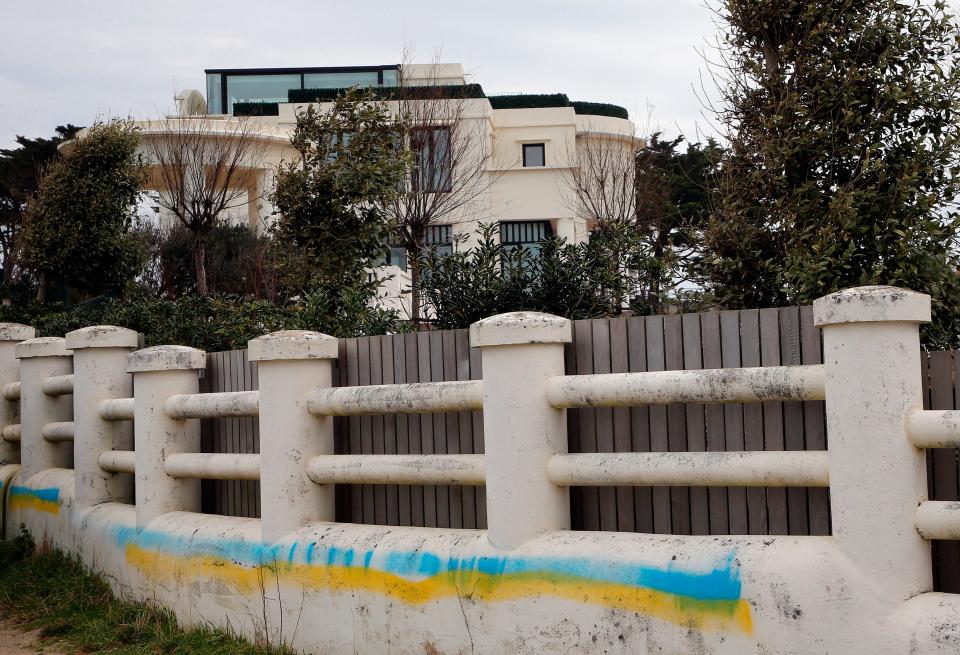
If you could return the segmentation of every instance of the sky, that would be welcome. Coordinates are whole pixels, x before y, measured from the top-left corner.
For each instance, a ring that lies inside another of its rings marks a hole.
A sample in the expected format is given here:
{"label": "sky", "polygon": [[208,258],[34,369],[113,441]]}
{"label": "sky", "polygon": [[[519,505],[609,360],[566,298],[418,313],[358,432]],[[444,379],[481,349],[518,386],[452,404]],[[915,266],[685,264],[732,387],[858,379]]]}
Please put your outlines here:
{"label": "sky", "polygon": [[551,0],[487,0],[477,3],[412,0],[405,2],[264,0],[138,2],[111,0],[3,0],[0,24],[0,149],[14,146],[14,135],[49,136],[59,124],[87,125],[99,117],[128,116],[147,119],[171,111],[176,90],[205,88],[204,68],[339,66],[399,63],[405,48],[414,49],[413,62],[459,62],[487,92],[567,93],[571,99],[610,102],[627,107],[642,133],[658,129],[669,135],[713,134],[699,98],[704,67],[702,52],[716,30],[709,0]]}

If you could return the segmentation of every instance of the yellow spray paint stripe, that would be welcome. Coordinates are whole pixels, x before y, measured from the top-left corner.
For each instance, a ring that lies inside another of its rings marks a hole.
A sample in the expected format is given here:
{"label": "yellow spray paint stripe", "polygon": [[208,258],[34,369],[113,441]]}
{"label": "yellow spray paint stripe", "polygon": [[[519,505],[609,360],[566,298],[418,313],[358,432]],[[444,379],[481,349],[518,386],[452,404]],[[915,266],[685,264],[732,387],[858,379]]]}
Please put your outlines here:
{"label": "yellow spray paint stripe", "polygon": [[230,585],[242,593],[252,593],[262,588],[264,579],[276,575],[282,580],[308,588],[323,589],[334,592],[362,590],[388,596],[414,605],[458,595],[488,602],[503,601],[535,596],[549,596],[647,615],[700,630],[735,630],[748,633],[753,630],[749,604],[743,600],[702,600],[632,585],[592,580],[548,572],[526,572],[493,576],[479,571],[444,572],[421,580],[410,580],[392,573],[358,566],[277,563],[264,567],[243,566],[222,558],[206,555],[182,557],[127,544],[124,549],[127,561],[150,579],[189,582],[195,580],[213,580]]}
{"label": "yellow spray paint stripe", "polygon": [[12,486],[9,491],[9,505],[11,510],[27,509],[45,513],[59,514],[59,489],[55,488],[45,489],[36,489],[20,486]]}

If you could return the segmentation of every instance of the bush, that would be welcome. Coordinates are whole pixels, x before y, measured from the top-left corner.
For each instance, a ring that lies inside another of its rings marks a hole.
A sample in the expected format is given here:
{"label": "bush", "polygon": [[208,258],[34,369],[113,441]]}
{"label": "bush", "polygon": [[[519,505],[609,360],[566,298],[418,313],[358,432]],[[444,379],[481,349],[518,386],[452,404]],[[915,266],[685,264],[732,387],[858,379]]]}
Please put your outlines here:
{"label": "bush", "polygon": [[[486,97],[481,85],[477,84],[465,84],[463,85],[431,85],[400,87],[370,87],[369,90],[376,100],[385,101],[403,99],[451,99],[482,98]],[[337,98],[346,94],[354,87],[344,88],[294,89],[288,90],[288,102],[295,103],[332,102]]]}
{"label": "bush", "polygon": [[627,110],[620,106],[608,103],[604,103],[581,101],[571,101],[570,104],[574,109],[576,114],[606,116],[628,120],[630,115]]}
{"label": "bush", "polygon": [[235,102],[233,105],[233,116],[279,116],[279,102]]}
{"label": "bush", "polygon": [[489,96],[488,98],[493,109],[513,109],[536,108],[565,107],[570,106],[570,102],[568,96],[563,93],[558,93],[554,94],[524,94]]}

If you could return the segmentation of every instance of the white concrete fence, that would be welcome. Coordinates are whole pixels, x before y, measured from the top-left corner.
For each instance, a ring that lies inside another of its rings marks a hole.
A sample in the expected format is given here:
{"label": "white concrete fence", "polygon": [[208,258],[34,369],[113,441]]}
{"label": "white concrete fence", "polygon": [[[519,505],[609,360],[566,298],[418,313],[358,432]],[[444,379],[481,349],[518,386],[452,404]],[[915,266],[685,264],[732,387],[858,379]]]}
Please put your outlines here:
{"label": "white concrete fence", "polygon": [[[537,313],[508,313],[480,321],[470,329],[471,346],[482,351],[483,380],[333,388],[332,375],[338,340],[312,331],[283,331],[251,340],[248,355],[258,365],[259,391],[199,394],[204,352],[180,345],[138,349],[138,334],[118,327],[88,327],[59,338],[35,338],[27,325],[0,325],[1,457],[8,465],[7,535],[18,520],[46,533],[108,574],[122,590],[169,605],[187,623],[206,620],[244,626],[244,603],[207,595],[212,573],[194,558],[226,558],[231,566],[254,566],[230,548],[260,548],[257,562],[294,574],[309,611],[354,617],[343,626],[317,618],[293,637],[263,615],[264,628],[302,649],[320,652],[380,652],[385,644],[447,652],[537,652],[573,645],[578,652],[592,651],[598,636],[629,652],[766,652],[954,652],[960,632],[960,599],[932,592],[931,539],[960,539],[960,503],[928,502],[924,448],[960,448],[960,412],[922,410],[919,325],[930,319],[930,297],[891,287],[866,287],[830,295],[814,303],[815,323],[823,329],[825,365],[564,376],[564,344],[572,340],[569,320]],[[578,485],[830,487],[833,537],[691,537],[570,532],[569,487]],[[565,410],[576,407],[616,407],[642,404],[752,402],[826,399],[829,452],[568,453]],[[488,531],[334,525],[334,484],[486,485]],[[483,410],[486,451],[483,455],[336,455],[332,416],[443,412]],[[260,480],[262,520],[200,515],[200,479]],[[199,418],[259,416],[261,454],[200,454]],[[423,583],[434,573],[424,553],[451,568],[429,595]],[[370,618],[362,637],[356,630],[357,592],[382,600],[364,601]],[[156,582],[166,573],[185,586],[184,595],[158,593]],[[248,597],[237,571],[225,582],[237,597]],[[270,616],[285,615],[279,583]],[[405,604],[434,611],[391,610],[398,593]],[[493,582],[483,563],[493,558],[501,564]],[[57,488],[57,512],[50,511],[49,488]],[[454,585],[452,607],[438,588]],[[321,576],[314,552],[327,548]],[[467,560],[475,587],[463,587]],[[372,571],[395,578],[375,584]],[[579,602],[602,613],[577,610]],[[649,583],[666,575],[676,582]]]}

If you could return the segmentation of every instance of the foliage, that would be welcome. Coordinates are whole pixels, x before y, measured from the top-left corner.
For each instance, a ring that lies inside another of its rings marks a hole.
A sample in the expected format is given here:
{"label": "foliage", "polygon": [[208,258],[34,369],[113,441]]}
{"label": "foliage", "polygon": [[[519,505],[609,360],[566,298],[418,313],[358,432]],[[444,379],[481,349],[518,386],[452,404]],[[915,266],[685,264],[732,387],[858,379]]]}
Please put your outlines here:
{"label": "foliage", "polygon": [[233,116],[279,116],[279,102],[235,102],[233,105]]}
{"label": "foliage", "polygon": [[563,93],[556,93],[554,94],[519,94],[487,96],[494,110],[505,109],[546,108],[571,106],[568,96]]}
{"label": "foliage", "polygon": [[83,297],[120,290],[134,276],[141,262],[135,261],[128,234],[133,218],[133,210],[143,179],[142,161],[137,153],[139,135],[128,120],[93,125],[82,138],[77,139],[67,153],[50,164],[43,177],[36,196],[27,207],[23,247],[22,264],[40,276],[40,295],[51,285],[62,285]]}
{"label": "foliage", "polygon": [[463,328],[482,318],[509,311],[542,311],[575,319],[619,314],[618,299],[628,295],[629,282],[610,255],[609,243],[601,237],[575,246],[555,237],[541,242],[538,253],[526,248],[515,249],[503,246],[496,237],[496,225],[484,225],[478,231],[478,244],[474,247],[443,254],[429,248],[420,258],[423,272],[423,291],[436,327],[443,329]]}
{"label": "foliage", "polygon": [[[363,92],[369,92],[374,99],[381,101],[432,98],[440,97],[453,99],[462,98],[482,98],[486,97],[481,85],[475,84],[426,84],[414,86],[371,87]],[[306,103],[333,102],[338,98],[352,92],[356,91],[356,87],[345,88],[294,89],[288,90],[288,102],[293,103]]]}
{"label": "foliage", "polygon": [[332,296],[315,289],[283,303],[254,297],[221,294],[187,295],[172,299],[159,298],[147,292],[123,301],[107,298],[67,308],[58,304],[34,304],[27,306],[0,306],[0,320],[35,325],[40,336],[62,336],[73,330],[92,325],[114,325],[139,331],[144,334],[146,345],[180,344],[211,351],[245,349],[249,340],[270,332],[287,329],[312,330],[340,337],[391,333],[404,330],[405,326],[396,312],[369,306],[366,288],[347,288]]}
{"label": "foliage", "polygon": [[210,627],[182,629],[169,611],[142,603],[119,600],[114,597],[107,582],[101,576],[88,572],[77,559],[46,547],[37,548],[29,534],[21,528],[21,534],[13,540],[0,542],[0,615],[26,630],[39,630],[41,642],[57,644],[59,649],[79,653],[195,653],[199,655],[284,655],[293,652],[284,646],[272,646],[268,643],[252,644],[228,632]]}
{"label": "foliage", "polygon": [[[277,294],[276,266],[273,244],[269,238],[258,235],[244,225],[219,225],[210,232],[205,250],[205,265],[209,289],[215,293],[239,295],[250,295],[273,299]],[[159,291],[162,295],[173,298],[197,292],[196,275],[193,259],[193,234],[179,224],[166,234],[159,246],[157,254],[160,270]]]}
{"label": "foliage", "polygon": [[[43,169],[56,157],[58,146],[73,137],[82,128],[69,124],[65,126],[57,126],[54,137],[32,139],[21,136],[15,137],[18,147],[14,149],[0,149],[0,254],[3,264],[3,284],[8,285],[12,282],[16,265],[17,243],[23,224],[25,211],[30,200],[36,193]],[[10,289],[3,294],[9,297]]]}
{"label": "foliage", "polygon": [[848,0],[826,3],[809,0],[725,0],[719,17],[727,25],[721,44],[726,66],[721,71],[722,106],[718,113],[730,145],[723,159],[719,178],[720,200],[705,237],[709,250],[704,269],[715,295],[729,308],[809,303],[818,296],[850,286],[891,283],[933,295],[937,323],[927,337],[941,344],[956,342],[960,318],[956,255],[960,138],[960,82],[958,29],[943,0]]}
{"label": "foliage", "polygon": [[606,116],[628,120],[629,118],[629,112],[623,107],[609,103],[605,103],[582,101],[570,101],[570,105],[574,108],[576,114]]}
{"label": "foliage", "polygon": [[299,113],[291,144],[300,154],[300,160],[281,164],[277,172],[273,200],[279,214],[271,230],[282,253],[280,259],[285,284],[292,294],[309,290],[322,295],[333,316],[352,301],[350,294],[361,293],[372,299],[378,285],[367,273],[371,262],[383,252],[389,229],[387,205],[392,202],[406,178],[410,158],[397,146],[396,125],[385,104],[375,101],[369,92],[351,91],[337,98],[329,110],[320,111],[313,105]]}

